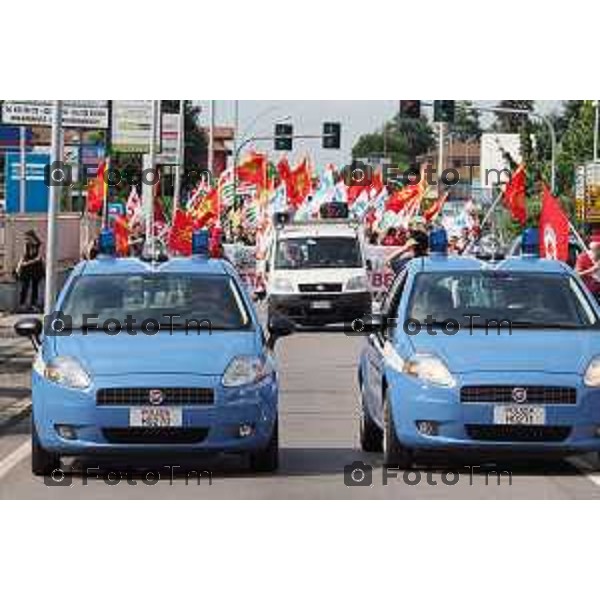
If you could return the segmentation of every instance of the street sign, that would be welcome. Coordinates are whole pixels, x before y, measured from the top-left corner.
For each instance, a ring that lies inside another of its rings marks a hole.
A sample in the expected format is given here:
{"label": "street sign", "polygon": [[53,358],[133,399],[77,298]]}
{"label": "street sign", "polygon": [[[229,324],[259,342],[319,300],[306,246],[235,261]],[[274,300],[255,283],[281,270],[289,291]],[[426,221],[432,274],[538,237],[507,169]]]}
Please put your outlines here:
{"label": "street sign", "polygon": [[[134,100],[120,101],[114,100],[112,106],[112,128],[111,145],[116,152],[139,153],[145,154],[149,153],[152,130],[152,100]],[[160,151],[160,132],[157,132],[157,151]]]}
{"label": "street sign", "polygon": [[[72,100],[64,100],[63,105],[63,114],[62,127],[71,128],[108,129],[109,104],[107,100],[92,100],[88,101]],[[3,124],[22,125],[34,125],[51,126],[54,101],[48,100],[4,100],[2,104],[2,120]]]}
{"label": "street sign", "polygon": [[177,147],[179,118],[179,114],[162,113],[162,128],[161,143],[162,151],[157,155],[156,160],[157,164],[174,165],[178,163]]}
{"label": "street sign", "polygon": [[[50,153],[36,153],[32,152],[26,154],[26,195],[25,212],[47,212],[48,204],[49,188],[46,184],[45,177],[45,168],[50,162]],[[6,213],[18,213],[20,209],[20,153],[11,152],[6,154],[5,170],[6,178]]]}

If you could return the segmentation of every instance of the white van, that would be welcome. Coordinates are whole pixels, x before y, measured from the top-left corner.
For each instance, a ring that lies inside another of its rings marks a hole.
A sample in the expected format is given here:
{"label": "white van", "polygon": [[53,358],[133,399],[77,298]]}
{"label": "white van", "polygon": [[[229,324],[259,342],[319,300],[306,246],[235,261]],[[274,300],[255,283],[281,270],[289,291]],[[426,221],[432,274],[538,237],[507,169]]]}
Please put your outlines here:
{"label": "white van", "polygon": [[269,250],[266,266],[266,286],[269,314],[278,313],[284,314],[300,325],[320,325],[347,322],[371,312],[371,294],[365,257],[362,230],[357,224],[347,220],[324,220],[297,224],[290,224],[276,230],[275,238]]}

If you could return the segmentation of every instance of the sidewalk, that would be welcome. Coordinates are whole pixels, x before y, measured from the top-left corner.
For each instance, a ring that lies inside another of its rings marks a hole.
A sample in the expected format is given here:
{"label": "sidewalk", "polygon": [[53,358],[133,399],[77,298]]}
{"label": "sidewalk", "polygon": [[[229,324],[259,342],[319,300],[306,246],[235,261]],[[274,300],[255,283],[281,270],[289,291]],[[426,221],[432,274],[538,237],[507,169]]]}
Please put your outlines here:
{"label": "sidewalk", "polygon": [[15,336],[13,324],[24,315],[11,315],[4,313],[0,313],[0,432],[11,424],[27,415],[30,411],[31,407],[30,395],[31,363],[33,355],[33,349],[29,340]]}

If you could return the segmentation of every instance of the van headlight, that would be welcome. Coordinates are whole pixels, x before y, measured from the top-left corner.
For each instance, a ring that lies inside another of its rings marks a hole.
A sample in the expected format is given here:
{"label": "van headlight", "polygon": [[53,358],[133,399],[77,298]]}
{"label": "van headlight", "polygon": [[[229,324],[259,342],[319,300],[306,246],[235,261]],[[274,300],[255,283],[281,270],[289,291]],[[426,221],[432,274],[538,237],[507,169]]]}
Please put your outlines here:
{"label": "van headlight", "polygon": [[439,357],[429,354],[416,354],[406,361],[403,369],[404,373],[422,380],[427,383],[441,387],[455,387],[456,381],[445,364]]}
{"label": "van headlight", "polygon": [[226,369],[222,377],[222,385],[225,387],[236,387],[258,383],[274,372],[273,363],[266,357],[240,355],[233,358]]}
{"label": "van headlight", "polygon": [[584,375],[584,384],[589,387],[600,387],[600,356],[599,356],[592,359],[588,366]]}
{"label": "van headlight", "polygon": [[45,378],[53,383],[67,387],[77,389],[87,389],[91,384],[91,379],[89,375],[81,365],[75,358],[68,356],[58,356],[44,363],[39,354],[34,364],[34,369]]}
{"label": "van headlight", "polygon": [[282,277],[275,277],[272,284],[271,289],[272,293],[294,293],[294,288],[293,284],[289,279]]}
{"label": "van headlight", "polygon": [[367,291],[369,286],[368,278],[364,275],[361,275],[352,277],[347,281],[346,286],[346,291]]}

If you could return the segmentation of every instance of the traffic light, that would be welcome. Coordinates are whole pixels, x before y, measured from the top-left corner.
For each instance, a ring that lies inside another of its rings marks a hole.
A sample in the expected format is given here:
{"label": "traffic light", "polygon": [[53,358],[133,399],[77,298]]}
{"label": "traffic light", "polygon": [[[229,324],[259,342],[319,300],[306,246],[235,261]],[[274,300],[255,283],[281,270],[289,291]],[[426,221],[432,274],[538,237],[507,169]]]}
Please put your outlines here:
{"label": "traffic light", "polygon": [[454,122],[455,106],[455,101],[451,100],[435,100],[434,103],[434,122],[441,122],[452,123]]}
{"label": "traffic light", "polygon": [[400,117],[403,119],[420,119],[421,111],[420,100],[400,100]]}
{"label": "traffic light", "polygon": [[290,124],[280,123],[275,125],[275,140],[274,147],[276,151],[291,151],[293,144],[293,126]]}
{"label": "traffic light", "polygon": [[178,114],[180,107],[180,100],[161,100],[161,112],[169,114]]}
{"label": "traffic light", "polygon": [[323,148],[328,149],[340,149],[341,145],[341,124],[336,122],[327,122],[323,124]]}

